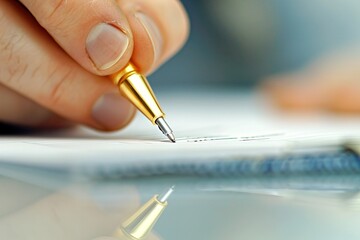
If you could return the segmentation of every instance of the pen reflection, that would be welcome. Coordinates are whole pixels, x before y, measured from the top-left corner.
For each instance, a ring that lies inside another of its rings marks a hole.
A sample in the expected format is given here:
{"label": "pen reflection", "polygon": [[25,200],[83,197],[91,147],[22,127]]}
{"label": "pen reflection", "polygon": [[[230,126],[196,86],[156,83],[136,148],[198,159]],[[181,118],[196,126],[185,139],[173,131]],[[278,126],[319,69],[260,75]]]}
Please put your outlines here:
{"label": "pen reflection", "polygon": [[[202,179],[189,177],[180,179],[170,178],[158,179],[154,178],[122,179],[112,181],[103,179],[91,182],[77,182],[56,184],[50,183],[55,177],[49,177],[44,173],[42,181],[34,179],[35,174],[28,178],[10,178],[0,177],[0,239],[19,240],[65,240],[124,240],[113,237],[114,231],[139,208],[140,202],[144,203],[153,194],[169,187],[169,182],[176,184],[176,191],[171,198],[170,205],[155,227],[167,239],[179,240],[184,239],[228,240],[237,239],[277,240],[284,239],[313,239],[313,235],[320,239],[359,239],[360,232],[357,226],[360,218],[359,175],[352,175],[326,177],[322,176],[298,176],[262,178],[206,178]],[[160,239],[153,235],[146,239],[153,240]],[[0,171],[5,171],[3,166]]]}
{"label": "pen reflection", "polygon": [[[0,239],[23,240],[88,240],[99,239],[103,240],[118,239],[111,236],[115,229],[140,206],[139,195],[135,188],[119,184],[110,186],[105,186],[97,187],[85,185],[75,185],[63,187],[59,189],[51,189],[27,183],[10,178],[0,177]],[[148,238],[154,240],[159,239],[153,235]]]}

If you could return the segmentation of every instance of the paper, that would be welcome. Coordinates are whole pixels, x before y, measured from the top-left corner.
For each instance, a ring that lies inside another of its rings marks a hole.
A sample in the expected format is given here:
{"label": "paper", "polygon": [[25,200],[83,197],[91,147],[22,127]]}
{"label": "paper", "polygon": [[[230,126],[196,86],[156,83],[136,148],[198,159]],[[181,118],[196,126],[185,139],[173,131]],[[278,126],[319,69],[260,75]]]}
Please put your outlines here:
{"label": "paper", "polygon": [[77,168],[83,169],[102,166],[109,169],[118,166],[129,168],[143,164],[151,164],[155,166],[163,164],[167,165],[190,162],[205,163],[213,161],[236,159],[247,157],[256,158],[264,156],[273,156],[295,151],[310,151],[314,148],[319,149],[335,148],[346,140],[360,137],[360,118],[332,116],[327,114],[308,116],[289,116],[274,109],[265,102],[261,97],[237,92],[224,92],[190,93],[176,94],[160,95],[159,99],[167,114],[166,119],[173,129],[177,140],[176,144],[170,143],[160,132],[156,126],[152,126],[140,113],[133,123],[125,130],[110,134],[104,134],[83,128],[65,131],[60,133],[35,136],[24,136],[4,137],[0,138],[0,161],[7,163],[13,163],[46,167]]}

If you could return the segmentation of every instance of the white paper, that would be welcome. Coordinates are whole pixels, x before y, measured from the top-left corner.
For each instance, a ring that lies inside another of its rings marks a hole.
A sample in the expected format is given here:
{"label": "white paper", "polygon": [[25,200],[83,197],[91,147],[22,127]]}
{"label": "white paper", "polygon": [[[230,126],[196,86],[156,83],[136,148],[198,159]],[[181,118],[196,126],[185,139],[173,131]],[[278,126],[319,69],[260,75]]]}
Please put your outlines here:
{"label": "white paper", "polygon": [[51,133],[35,136],[16,136],[0,138],[0,162],[42,166],[72,167],[105,166],[125,165],[129,166],[145,163],[163,163],[167,164],[190,161],[209,161],[244,157],[248,156],[254,158],[270,155],[282,154],[293,151],[309,151],[313,148],[337,147],[346,140],[359,138],[360,134],[360,117],[342,117],[324,113],[316,115],[287,115],[273,108],[260,96],[245,94],[238,92],[216,92],[198,93],[189,93],[160,95],[159,99],[167,114],[166,119],[173,129],[177,140],[175,144],[169,142],[156,127],[151,125],[140,113],[133,123],[125,130],[109,134],[100,133],[84,128],[69,130],[58,133]]}

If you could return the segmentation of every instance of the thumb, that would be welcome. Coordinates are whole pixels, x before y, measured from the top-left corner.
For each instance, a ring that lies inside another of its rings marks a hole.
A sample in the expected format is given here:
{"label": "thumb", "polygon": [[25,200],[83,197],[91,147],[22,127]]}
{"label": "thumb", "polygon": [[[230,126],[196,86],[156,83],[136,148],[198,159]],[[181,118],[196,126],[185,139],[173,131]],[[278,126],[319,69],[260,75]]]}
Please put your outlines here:
{"label": "thumb", "polygon": [[49,33],[62,48],[74,59],[87,70],[98,75],[109,75],[122,68],[129,62],[132,54],[133,44],[131,31],[125,16],[115,1],[91,0],[76,0],[72,1],[60,0],[20,0],[28,9],[37,20]]}

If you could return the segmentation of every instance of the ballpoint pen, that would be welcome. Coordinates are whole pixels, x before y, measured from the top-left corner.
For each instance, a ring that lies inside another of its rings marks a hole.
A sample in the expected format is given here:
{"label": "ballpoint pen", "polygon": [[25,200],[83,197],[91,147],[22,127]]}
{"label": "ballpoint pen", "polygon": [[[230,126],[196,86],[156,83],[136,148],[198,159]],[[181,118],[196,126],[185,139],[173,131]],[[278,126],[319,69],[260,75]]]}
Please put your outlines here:
{"label": "ballpoint pen", "polygon": [[117,229],[113,235],[115,237],[120,240],[145,240],[148,235],[151,231],[157,221],[164,210],[168,206],[167,200],[171,194],[174,190],[174,185],[166,192],[160,196],[156,195],[154,196],[146,203],[136,212]]}
{"label": "ballpoint pen", "polygon": [[175,137],[172,130],[165,120],[165,115],[160,106],[145,76],[139,74],[135,66],[130,62],[124,69],[110,76],[114,83],[119,87],[120,93],[124,96],[139,110],[149,119],[152,123],[157,125],[164,135],[166,135],[171,141],[175,143]]}

